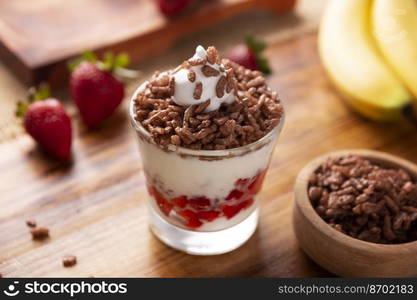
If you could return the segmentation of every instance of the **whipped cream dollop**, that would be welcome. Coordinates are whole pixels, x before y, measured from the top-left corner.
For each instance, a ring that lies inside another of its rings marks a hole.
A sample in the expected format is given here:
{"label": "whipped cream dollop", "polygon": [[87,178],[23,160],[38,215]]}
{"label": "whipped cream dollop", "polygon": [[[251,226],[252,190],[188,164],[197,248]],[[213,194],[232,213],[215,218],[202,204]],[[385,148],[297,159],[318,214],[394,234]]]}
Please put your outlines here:
{"label": "whipped cream dollop", "polygon": [[218,109],[222,103],[232,103],[235,99],[234,90],[231,86],[224,66],[220,63],[216,52],[214,56],[218,59],[213,59],[213,56],[209,54],[210,48],[206,51],[202,46],[198,46],[193,57],[188,60],[188,63],[184,64],[171,75],[175,78],[175,91],[173,99],[175,103],[181,106],[187,106],[200,104],[210,99],[210,103],[204,111],[207,112]]}

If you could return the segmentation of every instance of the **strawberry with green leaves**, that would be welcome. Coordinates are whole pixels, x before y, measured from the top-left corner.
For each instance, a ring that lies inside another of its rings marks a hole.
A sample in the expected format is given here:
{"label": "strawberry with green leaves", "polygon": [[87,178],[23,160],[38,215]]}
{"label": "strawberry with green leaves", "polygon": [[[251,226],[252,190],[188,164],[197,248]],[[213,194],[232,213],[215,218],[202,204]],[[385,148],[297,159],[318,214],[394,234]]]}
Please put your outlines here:
{"label": "strawberry with green leaves", "polygon": [[50,98],[50,91],[48,85],[41,85],[39,89],[31,88],[26,102],[18,102],[16,115],[23,118],[24,127],[29,135],[31,135],[43,150],[53,157],[60,160],[67,160],[70,156],[71,152],[72,130],[71,121],[61,102],[54,98]]}
{"label": "strawberry with green leaves", "polygon": [[94,127],[113,114],[124,98],[124,83],[119,79],[117,74],[126,66],[129,64],[129,57],[124,54],[114,56],[110,53],[105,54],[103,61],[99,61],[94,52],[85,52],[82,57],[69,63],[69,67],[71,74],[69,85],[72,97],[79,111],[82,121],[89,127]]}
{"label": "strawberry with green leaves", "polygon": [[258,70],[262,72],[267,75],[271,73],[271,71],[268,60],[263,57],[262,53],[266,47],[265,43],[252,37],[253,36],[248,36],[244,44],[240,44],[236,46],[231,50],[227,56],[228,59],[245,67],[252,70]]}

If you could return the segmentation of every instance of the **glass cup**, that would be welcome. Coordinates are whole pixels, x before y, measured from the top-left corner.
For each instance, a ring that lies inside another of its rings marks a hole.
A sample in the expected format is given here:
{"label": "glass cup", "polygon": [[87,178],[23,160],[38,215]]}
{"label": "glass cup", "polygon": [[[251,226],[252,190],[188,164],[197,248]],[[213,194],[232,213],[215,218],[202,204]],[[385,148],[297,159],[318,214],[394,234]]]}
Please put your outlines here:
{"label": "glass cup", "polygon": [[138,138],[139,148],[143,164],[143,168],[147,182],[150,226],[154,234],[167,245],[190,254],[203,255],[210,255],[219,254],[231,251],[237,248],[249,239],[256,229],[258,222],[258,196],[278,137],[284,122],[284,115],[279,125],[261,139],[251,144],[238,148],[223,150],[194,150],[171,145],[167,149],[163,149],[156,145],[148,131],[135,118],[134,100],[137,94],[144,89],[145,82],[133,95],[129,107],[130,118]]}

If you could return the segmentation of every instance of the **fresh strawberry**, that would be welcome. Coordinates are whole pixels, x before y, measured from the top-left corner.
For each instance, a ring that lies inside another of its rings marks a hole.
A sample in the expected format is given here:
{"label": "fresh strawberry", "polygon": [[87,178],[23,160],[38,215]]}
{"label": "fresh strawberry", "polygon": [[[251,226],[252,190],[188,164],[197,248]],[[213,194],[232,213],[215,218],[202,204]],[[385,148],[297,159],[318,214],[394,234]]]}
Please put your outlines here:
{"label": "fresh strawberry", "polygon": [[270,74],[271,72],[269,65],[268,60],[262,56],[262,51],[266,48],[266,44],[258,40],[253,37],[249,36],[244,44],[240,44],[236,46],[231,50],[227,56],[228,59],[245,67],[252,70],[258,70],[266,74]]}
{"label": "fresh strawberry", "polygon": [[171,200],[174,205],[180,207],[180,208],[184,208],[187,205],[188,199],[186,196],[181,196],[174,198]]}
{"label": "fresh strawberry", "polygon": [[163,14],[167,17],[172,17],[177,15],[187,7],[190,2],[190,0],[154,0],[160,11]]}
{"label": "fresh strawberry", "polygon": [[202,223],[198,218],[198,217],[197,213],[188,209],[187,209],[180,211],[177,213],[185,219],[185,226],[192,228],[197,228],[201,226],[202,224]]}
{"label": "fresh strawberry", "polygon": [[236,46],[235,46],[228,55],[227,58],[228,58],[232,61],[237,63],[247,68],[252,70],[256,70],[257,68],[256,59],[254,54],[249,47],[245,44],[240,44]]}
{"label": "fresh strawberry", "polygon": [[197,213],[198,218],[210,222],[214,220],[219,216],[220,212],[212,210],[210,211],[202,211]]}
{"label": "fresh strawberry", "polygon": [[237,205],[224,205],[222,206],[222,210],[227,219],[230,219],[236,215],[242,208],[238,205],[240,204],[235,204]]}
{"label": "fresh strawberry", "polygon": [[261,190],[264,179],[266,174],[266,169],[258,174],[253,178],[253,181],[248,187],[249,190],[252,195],[255,195]]}
{"label": "fresh strawberry", "polygon": [[226,198],[226,200],[230,200],[235,199],[239,200],[244,194],[244,192],[237,189],[233,189]]}
{"label": "fresh strawberry", "polygon": [[17,116],[23,117],[25,129],[46,152],[52,156],[60,160],[65,160],[69,158],[71,151],[72,132],[71,121],[62,104],[56,99],[49,97],[49,89],[47,86],[43,86],[39,91],[32,89],[28,99],[29,104],[21,102],[18,103]]}
{"label": "fresh strawberry", "polygon": [[188,202],[192,208],[193,208],[196,210],[204,209],[210,206],[210,201],[207,197],[201,196],[200,197],[192,198],[188,200]]}
{"label": "fresh strawberry", "polygon": [[70,79],[70,91],[73,99],[80,113],[83,122],[89,127],[94,127],[113,114],[113,113],[122,101],[124,96],[124,83],[114,76],[117,71],[127,65],[129,61],[127,55],[120,55],[114,58],[112,54],[106,54],[104,61],[98,61],[97,57],[91,52],[85,52],[83,57],[75,61],[70,62],[69,66],[72,71]]}

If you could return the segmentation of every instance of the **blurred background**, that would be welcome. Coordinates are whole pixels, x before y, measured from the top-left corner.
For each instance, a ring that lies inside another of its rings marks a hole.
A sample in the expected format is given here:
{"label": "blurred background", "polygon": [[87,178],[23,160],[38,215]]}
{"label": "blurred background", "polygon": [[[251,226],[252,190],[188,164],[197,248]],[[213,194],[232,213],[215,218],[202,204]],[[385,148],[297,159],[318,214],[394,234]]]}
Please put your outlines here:
{"label": "blurred background", "polygon": [[[53,65],[55,61],[49,61],[49,52],[56,54],[55,45],[39,45],[39,38],[26,35],[37,34],[48,43],[56,42],[61,54],[63,50],[73,47],[79,53],[66,55],[57,59],[62,61],[78,54],[85,50],[95,50],[93,46],[100,45],[103,39],[107,41],[108,29],[114,27],[113,23],[120,24],[115,27],[123,29],[133,36],[143,34],[161,27],[169,29],[171,23],[178,23],[179,19],[168,20],[161,14],[152,0],[134,0],[111,1],[102,0],[76,1],[71,4],[69,14],[59,10],[67,6],[66,1],[53,0],[55,1],[36,0],[29,4],[24,1],[0,1],[0,20],[3,30],[3,50],[0,59],[0,97],[2,101],[2,109],[0,113],[0,143],[22,133],[22,128],[14,115],[17,100],[25,98],[28,85],[40,79],[26,79],[26,72],[21,73],[15,69],[20,69],[14,61],[22,59],[11,58],[9,51],[16,51],[30,57],[35,50],[29,51],[30,46],[21,44],[30,43],[40,49],[46,49],[47,61],[46,65]],[[235,13],[233,8],[226,18],[219,9],[214,10],[216,15],[210,23],[197,31],[190,24],[186,25],[188,32],[175,38],[172,42],[170,37],[159,36],[162,49],[158,55],[147,55],[143,58],[135,54],[134,63],[128,67],[142,71],[144,76],[128,86],[132,87],[155,71],[170,68],[191,55],[197,45],[215,45],[223,55],[234,46],[243,42],[246,36],[250,34],[262,39],[269,45],[316,30],[325,4],[327,0],[299,0],[292,11],[276,14],[267,9],[242,8],[242,12]],[[125,43],[115,49],[131,55],[137,46]],[[80,10],[94,14],[90,17],[91,25],[80,16]],[[55,91],[63,100],[69,98],[62,86]],[[100,14],[104,15],[106,27],[96,20],[101,20]],[[130,20],[126,21],[122,16],[128,12]],[[170,43],[166,46],[161,43],[167,39]],[[73,44],[69,43],[67,35],[71,36]],[[12,46],[5,52],[4,45]],[[232,4],[240,1],[224,1]],[[78,24],[69,23],[74,19]],[[123,40],[129,38],[116,36]],[[50,36],[43,36],[46,31]],[[85,49],[79,44],[86,44]],[[202,2],[219,2],[202,0]],[[188,13],[196,13],[195,9]],[[14,24],[21,28],[13,28]],[[64,65],[59,69],[67,69]],[[133,26],[135,30],[128,31]],[[94,31],[101,33],[93,35]],[[12,59],[13,64],[7,64]],[[108,19],[111,15],[115,19]],[[134,11],[128,10],[134,7]],[[61,44],[66,44],[61,48]]]}

